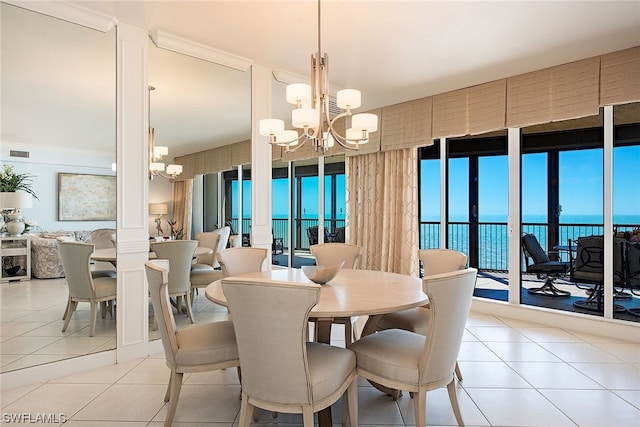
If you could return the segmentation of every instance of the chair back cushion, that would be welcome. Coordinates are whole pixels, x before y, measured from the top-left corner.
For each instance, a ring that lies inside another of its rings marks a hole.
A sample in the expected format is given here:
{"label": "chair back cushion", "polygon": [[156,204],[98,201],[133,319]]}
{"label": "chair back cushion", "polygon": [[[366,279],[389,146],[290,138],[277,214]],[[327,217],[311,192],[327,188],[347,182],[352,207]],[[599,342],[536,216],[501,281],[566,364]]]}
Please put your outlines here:
{"label": "chair back cushion", "polygon": [[267,249],[255,247],[238,247],[226,249],[218,253],[217,257],[225,276],[232,276],[245,273],[262,271],[263,264],[268,254]]}
{"label": "chair back cushion", "polygon": [[145,268],[149,291],[155,316],[160,334],[167,362],[171,365],[175,365],[176,361],[175,358],[178,348],[176,334],[177,330],[169,299],[168,290],[169,260],[150,260],[145,263]]}
{"label": "chair back cushion", "polygon": [[343,268],[352,269],[357,267],[358,258],[361,250],[361,246],[343,243],[327,243],[323,244],[311,245],[310,250],[316,259],[316,264],[327,267],[333,266],[344,261],[344,265]]}
{"label": "chair back cushion", "polygon": [[310,310],[319,300],[320,286],[315,284],[299,284],[236,280],[230,281],[223,279],[222,286],[233,321],[242,372],[242,388],[250,397],[279,404],[308,405],[313,401],[306,344],[308,331],[308,319]]}
{"label": "chair back cushion", "polygon": [[107,228],[97,229],[91,232],[90,236],[91,242],[95,245],[95,249],[101,249],[112,248],[116,246],[112,238],[116,231],[115,229]]}
{"label": "chair back cushion", "polygon": [[434,275],[465,269],[467,265],[467,255],[458,251],[447,249],[425,249],[418,252],[419,258],[422,263],[425,276],[430,275]]}
{"label": "chair back cushion", "polygon": [[439,387],[447,384],[451,381],[455,366],[471,304],[477,274],[477,270],[472,267],[467,269],[425,277],[423,281],[424,291],[429,296],[430,315],[429,326],[425,342],[425,346],[419,367],[420,378],[421,384],[434,384]]}
{"label": "chair back cushion", "polygon": [[587,282],[602,283],[604,279],[604,240],[603,236],[589,236],[578,238],[576,242],[576,259],[574,265],[574,280]]}
{"label": "chair back cushion", "polygon": [[[214,248],[216,253],[223,251],[227,248],[231,233],[231,226],[225,226],[219,229],[213,231],[220,236],[217,248]],[[216,268],[220,267],[218,260],[216,256],[213,257],[213,262],[212,267]]]}
{"label": "chair back cushion", "polygon": [[70,297],[82,299],[90,299],[95,298],[95,292],[92,277],[90,271],[90,256],[94,249],[94,244],[75,242],[66,242],[58,241],[58,246],[64,270]]}
{"label": "chair back cushion", "polygon": [[169,295],[174,295],[183,294],[190,291],[190,280],[191,264],[195,250],[198,245],[198,240],[168,240],[170,241],[155,242],[151,243],[151,250],[155,252],[158,259],[164,259],[169,261],[168,288]]}
{"label": "chair back cushion", "polygon": [[220,241],[221,235],[220,233],[213,231],[207,232],[197,233],[195,236],[199,243],[199,246],[209,248],[213,250],[212,254],[208,254],[199,256],[197,262],[200,264],[206,264],[210,266],[214,266],[214,260],[217,262],[215,255],[218,250],[218,246]]}
{"label": "chair back cushion", "polygon": [[534,264],[540,264],[550,262],[550,260],[548,256],[544,250],[540,245],[535,235],[531,234],[525,234],[522,238],[522,244],[526,254],[532,258]]}

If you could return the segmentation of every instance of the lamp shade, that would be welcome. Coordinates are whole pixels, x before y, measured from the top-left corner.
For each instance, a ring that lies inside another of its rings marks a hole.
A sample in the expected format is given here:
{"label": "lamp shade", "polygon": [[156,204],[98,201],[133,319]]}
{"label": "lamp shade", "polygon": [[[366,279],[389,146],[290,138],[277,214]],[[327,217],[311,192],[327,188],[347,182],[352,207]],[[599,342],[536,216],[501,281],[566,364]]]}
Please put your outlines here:
{"label": "lamp shade", "polygon": [[168,204],[164,203],[151,203],[149,206],[149,210],[150,214],[155,215],[159,215],[168,214]]}
{"label": "lamp shade", "polygon": [[16,209],[23,208],[30,208],[33,206],[32,199],[32,195],[28,193],[21,191],[14,192],[0,192],[0,207],[3,208],[8,209],[12,208]]}
{"label": "lamp shade", "polygon": [[166,173],[170,175],[178,175],[182,173],[182,165],[173,164],[169,164],[166,168]]}

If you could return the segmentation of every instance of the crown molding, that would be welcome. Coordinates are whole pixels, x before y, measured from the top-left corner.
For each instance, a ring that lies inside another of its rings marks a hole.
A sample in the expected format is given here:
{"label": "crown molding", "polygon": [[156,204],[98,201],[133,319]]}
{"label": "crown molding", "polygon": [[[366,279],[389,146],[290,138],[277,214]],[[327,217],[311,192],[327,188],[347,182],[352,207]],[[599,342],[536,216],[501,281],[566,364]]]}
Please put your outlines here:
{"label": "crown molding", "polygon": [[151,39],[157,47],[173,51],[211,62],[241,71],[247,71],[254,62],[250,59],[237,55],[219,50],[206,45],[195,42],[158,30],[154,30],[150,32]]}
{"label": "crown molding", "polygon": [[62,1],[53,1],[33,2],[27,1],[5,0],[4,3],[10,4],[24,9],[29,10],[66,21],[86,27],[103,32],[109,32],[117,23],[115,17],[100,13],[75,5]]}

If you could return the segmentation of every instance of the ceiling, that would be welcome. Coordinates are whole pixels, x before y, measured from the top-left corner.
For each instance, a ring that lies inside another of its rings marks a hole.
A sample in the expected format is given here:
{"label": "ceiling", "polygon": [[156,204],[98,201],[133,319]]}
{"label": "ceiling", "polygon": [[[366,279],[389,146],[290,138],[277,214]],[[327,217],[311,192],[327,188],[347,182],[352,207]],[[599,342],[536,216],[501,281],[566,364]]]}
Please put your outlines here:
{"label": "ceiling", "polygon": [[[330,56],[330,83],[337,88],[356,88],[362,91],[364,110],[406,101],[640,45],[640,1],[479,1],[323,0],[321,49]],[[153,31],[158,30],[242,57],[278,72],[283,71],[309,76],[310,55],[318,48],[317,4],[315,0],[283,1],[175,1],[72,1],[68,3],[112,17],[118,22]],[[170,145],[170,155],[181,155],[247,139],[250,135],[250,74],[158,48],[150,42],[149,82],[158,89],[151,94],[151,124],[155,127],[157,144]],[[114,65],[114,36],[91,31],[92,35],[58,44],[45,73],[27,76],[19,67],[13,70],[4,58],[9,56],[5,14],[3,8],[3,93],[8,84],[33,91],[38,87],[66,87],[55,91],[57,97],[100,97],[92,94],[92,87],[111,94]],[[20,119],[17,95],[3,94],[3,118],[2,141],[29,143],[45,136],[24,131],[34,117]],[[107,37],[107,57],[99,60],[87,53],[64,55],[67,49],[83,49],[83,39]],[[76,124],[89,122],[102,102],[89,102],[85,99],[69,99],[65,105],[75,105],[72,116]],[[29,43],[38,55],[46,55],[52,48],[28,36],[34,31],[15,25],[25,33],[12,39],[14,43]],[[274,114],[285,116],[289,109],[283,98],[284,84],[274,83]],[[68,74],[79,67],[91,67],[87,61],[95,61],[96,66],[70,79]],[[66,79],[55,72],[55,60],[65,60]],[[92,145],[113,144],[108,131],[103,138],[93,138]],[[87,144],[86,136],[65,138],[70,145]],[[14,125],[5,130],[5,115],[11,112]],[[91,82],[90,77],[98,77],[108,80],[106,84]],[[39,120],[48,122],[45,102]],[[39,2],[13,2],[26,8]],[[47,37],[59,36],[64,30],[60,29]],[[74,90],[80,84],[84,90]],[[50,123],[49,132],[56,124]]]}

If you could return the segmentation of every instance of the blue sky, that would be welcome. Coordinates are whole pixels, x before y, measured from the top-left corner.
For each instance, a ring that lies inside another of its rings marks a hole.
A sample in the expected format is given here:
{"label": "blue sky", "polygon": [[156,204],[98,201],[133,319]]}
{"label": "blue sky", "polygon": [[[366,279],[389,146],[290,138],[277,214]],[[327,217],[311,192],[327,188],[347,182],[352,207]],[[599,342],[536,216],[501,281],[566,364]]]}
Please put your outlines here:
{"label": "blue sky", "polygon": [[[562,207],[561,222],[571,222],[576,215],[602,216],[603,201],[603,149],[560,152],[560,203]],[[615,147],[613,156],[614,168],[614,216],[632,216],[633,223],[640,223],[640,187],[637,173],[640,163],[640,146]],[[480,221],[507,221],[508,187],[507,156],[480,157],[479,174]],[[522,207],[523,217],[546,217],[547,207],[547,176],[546,153],[524,155],[522,160],[523,194]],[[466,220],[468,209],[468,163],[465,158],[450,159],[450,192],[450,216],[452,220]],[[440,199],[440,180],[439,161],[423,161],[421,180],[422,221],[434,221],[439,219]],[[317,200],[318,196],[317,177],[302,178],[303,217],[317,217]],[[272,204],[274,217],[287,217],[287,179],[275,179],[273,183],[273,197]],[[244,216],[249,218],[251,209],[250,182],[244,180]],[[330,199],[329,178],[325,186],[325,209],[328,217]],[[340,219],[340,208],[344,209],[345,204],[344,193],[339,191],[337,203]],[[344,175],[339,175],[338,188],[344,188]],[[232,215],[237,218],[237,211],[233,210]]]}

